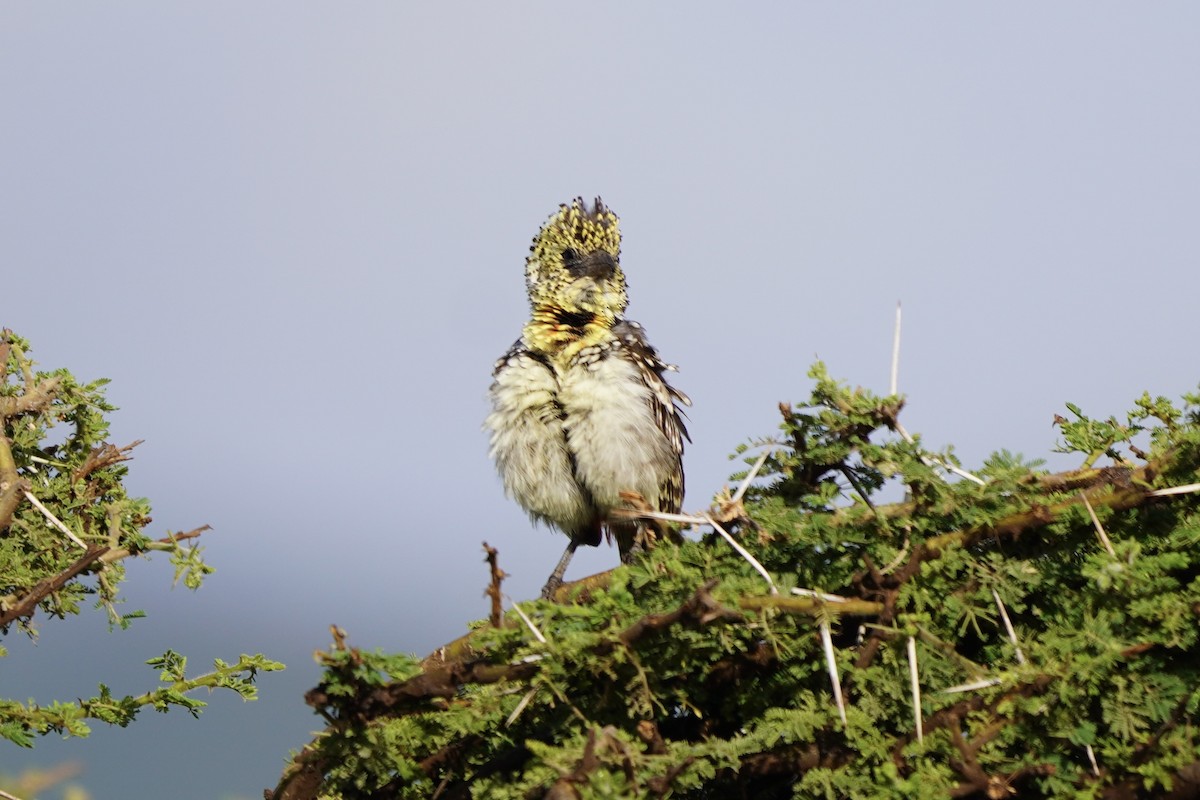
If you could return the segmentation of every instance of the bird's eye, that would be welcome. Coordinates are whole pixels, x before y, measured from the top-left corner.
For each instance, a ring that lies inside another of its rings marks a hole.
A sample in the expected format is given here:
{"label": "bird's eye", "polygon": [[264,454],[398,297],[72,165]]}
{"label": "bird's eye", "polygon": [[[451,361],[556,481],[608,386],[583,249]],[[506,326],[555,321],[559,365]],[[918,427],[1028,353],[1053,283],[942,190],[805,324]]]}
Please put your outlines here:
{"label": "bird's eye", "polygon": [[569,267],[578,263],[580,259],[576,250],[572,248],[565,248],[562,252],[562,257],[565,266]]}

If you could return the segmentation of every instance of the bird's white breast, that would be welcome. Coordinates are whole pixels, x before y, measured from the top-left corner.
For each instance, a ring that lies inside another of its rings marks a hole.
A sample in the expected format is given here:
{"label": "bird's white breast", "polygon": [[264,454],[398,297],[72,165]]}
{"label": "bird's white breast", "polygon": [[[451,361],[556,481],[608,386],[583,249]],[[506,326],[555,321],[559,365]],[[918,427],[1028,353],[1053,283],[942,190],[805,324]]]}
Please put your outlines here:
{"label": "bird's white breast", "polygon": [[576,475],[589,490],[597,507],[606,512],[621,504],[619,491],[638,491],[653,507],[658,505],[660,488],[674,466],[676,458],[666,437],[656,424],[652,411],[652,395],[637,366],[622,356],[619,349],[605,358],[573,364],[560,376],[558,398],[563,411],[563,424],[569,448],[574,457]]}
{"label": "bird's white breast", "polygon": [[588,527],[594,516],[593,508],[576,480],[561,417],[558,380],[549,367],[524,352],[509,357],[497,371],[490,392],[493,410],[484,423],[490,433],[490,448],[507,493],[518,501],[536,520],[556,525],[569,535]]}

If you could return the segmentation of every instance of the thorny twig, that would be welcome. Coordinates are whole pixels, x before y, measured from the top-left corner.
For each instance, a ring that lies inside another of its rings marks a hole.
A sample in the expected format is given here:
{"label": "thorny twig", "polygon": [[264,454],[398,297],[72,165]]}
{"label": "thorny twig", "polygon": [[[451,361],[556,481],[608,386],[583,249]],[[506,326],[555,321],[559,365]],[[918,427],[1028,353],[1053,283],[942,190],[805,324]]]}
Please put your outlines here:
{"label": "thorny twig", "polygon": [[179,542],[195,538],[212,529],[210,525],[203,525],[199,527],[183,533],[172,534],[150,542],[144,549],[116,548],[111,548],[98,560],[107,564],[149,551],[165,551],[174,549]]}

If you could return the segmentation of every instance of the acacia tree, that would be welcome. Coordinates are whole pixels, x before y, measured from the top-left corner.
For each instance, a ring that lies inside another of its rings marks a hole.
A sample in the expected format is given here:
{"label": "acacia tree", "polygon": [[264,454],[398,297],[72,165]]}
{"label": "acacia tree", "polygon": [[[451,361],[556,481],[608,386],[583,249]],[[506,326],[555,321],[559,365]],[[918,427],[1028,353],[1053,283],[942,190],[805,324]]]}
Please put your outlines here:
{"label": "acacia tree", "polygon": [[[207,526],[154,538],[145,532],[151,522],[149,501],[129,496],[123,485],[132,451],[140,442],[118,447],[106,441],[109,426],[106,415],[115,409],[104,398],[105,379],[81,384],[67,370],[36,371],[27,342],[7,329],[0,333],[0,596],[0,634],[22,633],[34,638],[38,618],[54,620],[78,614],[88,602],[105,612],[110,628],[124,629],[143,612],[118,612],[119,590],[129,559],[163,552],[174,566],[174,579],[195,590],[213,569],[204,562],[196,542]],[[284,668],[260,654],[240,656],[234,664],[215,659],[213,671],[188,677],[185,656],[170,651],[145,662],[159,672],[159,684],[139,695],[114,696],[102,682],[94,698],[45,704],[0,699],[0,737],[21,746],[31,747],[36,736],[52,732],[74,736],[87,736],[89,720],[127,726],[142,708],[184,708],[195,717],[206,704],[189,694],[195,689],[228,689],[248,700],[256,699],[256,673]]]}
{"label": "acacia tree", "polygon": [[817,364],[813,397],[804,406],[781,405],[781,432],[741,451],[758,476],[735,475],[749,490],[718,497],[697,540],[661,543],[637,563],[563,587],[553,601],[533,600],[502,615],[494,551],[491,619],[424,659],[352,648],[336,628],[333,646],[319,656],[326,673],[305,699],[328,722],[324,732],[298,752],[268,799],[321,798],[815,798],[1192,797],[1200,794],[1200,625],[1200,395],[1185,396],[1183,406],[1144,394],[1124,418],[1093,419],[1069,404],[1070,418],[1058,416],[1062,452],[1080,454],[1079,469],[1055,475],[1003,449],[968,473],[949,450],[932,453],[898,423],[903,401],[839,385]]}

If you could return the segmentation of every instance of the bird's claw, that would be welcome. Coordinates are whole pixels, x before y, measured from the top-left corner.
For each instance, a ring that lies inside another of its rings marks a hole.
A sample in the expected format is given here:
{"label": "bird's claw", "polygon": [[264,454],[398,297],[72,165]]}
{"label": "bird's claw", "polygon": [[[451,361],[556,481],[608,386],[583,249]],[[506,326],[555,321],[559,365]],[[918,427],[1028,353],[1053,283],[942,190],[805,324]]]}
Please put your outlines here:
{"label": "bird's claw", "polygon": [[541,591],[541,599],[553,600],[558,590],[563,584],[563,579],[556,575],[552,575],[547,581]]}

